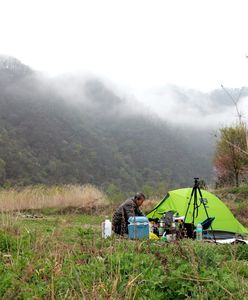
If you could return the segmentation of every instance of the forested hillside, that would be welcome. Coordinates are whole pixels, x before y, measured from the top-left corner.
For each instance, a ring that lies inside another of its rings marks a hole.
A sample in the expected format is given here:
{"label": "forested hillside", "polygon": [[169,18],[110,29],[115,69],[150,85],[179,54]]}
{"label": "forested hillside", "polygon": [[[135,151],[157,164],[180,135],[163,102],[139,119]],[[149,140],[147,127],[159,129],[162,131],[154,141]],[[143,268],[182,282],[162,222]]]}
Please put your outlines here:
{"label": "forested hillside", "polygon": [[213,139],[209,133],[195,129],[184,129],[176,128],[150,114],[144,112],[144,108],[131,109],[129,102],[119,97],[96,78],[75,82],[69,79],[62,84],[67,86],[67,92],[63,92],[63,88],[59,89],[54,79],[46,79],[15,59],[1,57],[0,61],[0,179],[2,185],[24,185],[38,183],[50,184],[73,183],[91,183],[106,188],[110,183],[124,190],[133,191],[142,189],[144,185],[169,187],[192,185],[193,177],[199,176],[208,182],[212,175],[212,167]]}

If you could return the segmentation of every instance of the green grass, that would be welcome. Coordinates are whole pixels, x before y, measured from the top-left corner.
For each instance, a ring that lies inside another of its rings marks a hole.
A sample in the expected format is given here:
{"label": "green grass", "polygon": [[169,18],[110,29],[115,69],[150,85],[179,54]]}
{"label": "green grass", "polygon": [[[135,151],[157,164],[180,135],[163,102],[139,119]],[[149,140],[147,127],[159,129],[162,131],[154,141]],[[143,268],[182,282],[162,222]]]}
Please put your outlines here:
{"label": "green grass", "polygon": [[133,241],[112,237],[105,240],[101,238],[100,225],[105,216],[94,216],[74,214],[68,215],[58,215],[49,213],[41,218],[35,219],[7,216],[2,215],[0,233],[0,299],[7,299],[157,299],[248,299],[248,247],[244,245],[217,245],[185,240],[169,244],[161,241]]}
{"label": "green grass", "polygon": [[246,196],[248,196],[248,186],[245,186],[241,187],[235,187],[224,189],[227,191],[225,192],[236,194],[240,194]]}

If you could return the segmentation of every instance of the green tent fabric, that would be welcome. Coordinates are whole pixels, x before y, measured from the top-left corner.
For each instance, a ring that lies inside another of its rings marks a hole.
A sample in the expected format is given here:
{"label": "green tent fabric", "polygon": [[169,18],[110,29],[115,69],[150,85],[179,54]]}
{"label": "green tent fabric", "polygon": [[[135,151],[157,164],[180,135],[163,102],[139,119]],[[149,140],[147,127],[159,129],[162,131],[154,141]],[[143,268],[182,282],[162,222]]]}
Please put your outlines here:
{"label": "green tent fabric", "polygon": [[[248,230],[244,226],[240,224],[223,202],[217,197],[213,194],[205,190],[201,190],[203,198],[208,200],[206,206],[209,217],[216,217],[212,224],[212,229],[215,231],[221,231],[242,234],[247,234]],[[164,199],[159,202],[151,212],[147,214],[147,218],[152,219],[161,218],[164,213],[168,211],[175,211],[181,216],[185,216],[190,199],[192,188],[182,188],[184,189],[179,189],[168,192]],[[198,215],[194,221],[194,225],[207,219],[206,212],[202,203],[198,209]],[[192,196],[190,205],[185,223],[191,223],[193,220],[193,204],[194,200]],[[200,202],[199,198],[199,193],[197,193],[198,201],[198,205]]]}

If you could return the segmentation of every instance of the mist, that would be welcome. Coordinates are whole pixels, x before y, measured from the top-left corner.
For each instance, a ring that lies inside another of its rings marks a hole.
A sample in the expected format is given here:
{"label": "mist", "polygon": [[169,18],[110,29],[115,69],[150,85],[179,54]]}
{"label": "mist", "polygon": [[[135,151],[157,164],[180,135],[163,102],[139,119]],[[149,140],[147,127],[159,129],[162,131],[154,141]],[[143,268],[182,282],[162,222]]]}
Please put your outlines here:
{"label": "mist", "polygon": [[[241,89],[237,88],[226,88],[230,94],[229,96],[222,88],[207,92],[186,88],[174,85],[167,85],[151,89],[143,90],[136,90],[123,85],[114,83],[106,78],[91,74],[76,73],[55,77],[50,79],[50,83],[53,87],[59,96],[72,105],[83,105],[88,109],[98,110],[99,114],[104,114],[107,116],[126,117],[136,115],[140,115],[155,120],[159,120],[176,127],[181,128],[186,128],[198,130],[209,131],[216,130],[221,127],[233,125],[238,119],[237,111],[232,99],[237,100]],[[248,88],[243,88],[238,104],[238,108],[245,122],[248,115]]]}
{"label": "mist", "polygon": [[[139,92],[137,96],[143,104],[150,108],[150,110],[157,114],[162,120],[166,120],[167,122],[181,126],[194,127],[201,129],[216,129],[223,126],[229,126],[238,120],[238,117],[235,106],[231,99],[221,88],[208,93],[203,93],[200,91],[190,89],[186,89],[176,86],[167,85],[167,86],[155,89]],[[248,91],[246,87],[243,91],[238,103],[239,110],[244,120],[247,119],[248,113]],[[239,89],[230,89],[231,94],[236,100]]]}
{"label": "mist", "polygon": [[[34,71],[29,67],[22,64],[14,58],[9,58],[8,63],[15,66],[15,72],[19,72],[19,80],[6,87],[10,91],[13,96],[29,94],[29,89],[35,86],[39,93],[51,95],[51,97],[56,96],[56,101],[65,101],[70,105],[82,106],[87,110],[95,111],[98,117],[104,116],[112,118],[115,117],[119,118],[140,115],[154,120],[158,120],[177,127],[199,130],[215,130],[224,126],[229,126],[235,123],[238,119],[236,108],[233,102],[237,100],[240,94],[238,105],[238,109],[245,123],[248,115],[248,88],[230,88],[222,89],[222,88],[207,92],[191,89],[169,84],[154,88],[139,90],[122,85],[112,81],[105,77],[101,77],[94,74],[78,72],[65,74],[58,76],[50,77],[38,71]],[[24,80],[26,82],[24,91],[23,86]],[[2,62],[6,61],[6,57],[2,58]]]}

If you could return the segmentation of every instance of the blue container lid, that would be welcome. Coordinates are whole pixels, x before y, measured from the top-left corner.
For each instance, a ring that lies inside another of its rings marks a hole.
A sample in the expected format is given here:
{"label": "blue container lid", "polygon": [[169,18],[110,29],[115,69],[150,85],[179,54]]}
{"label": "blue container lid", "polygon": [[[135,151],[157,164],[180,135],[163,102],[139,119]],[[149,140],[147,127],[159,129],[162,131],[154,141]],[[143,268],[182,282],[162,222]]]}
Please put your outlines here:
{"label": "blue container lid", "polygon": [[129,217],[128,222],[131,223],[144,223],[148,222],[147,223],[149,222],[147,217],[143,216],[136,216],[132,217]]}

